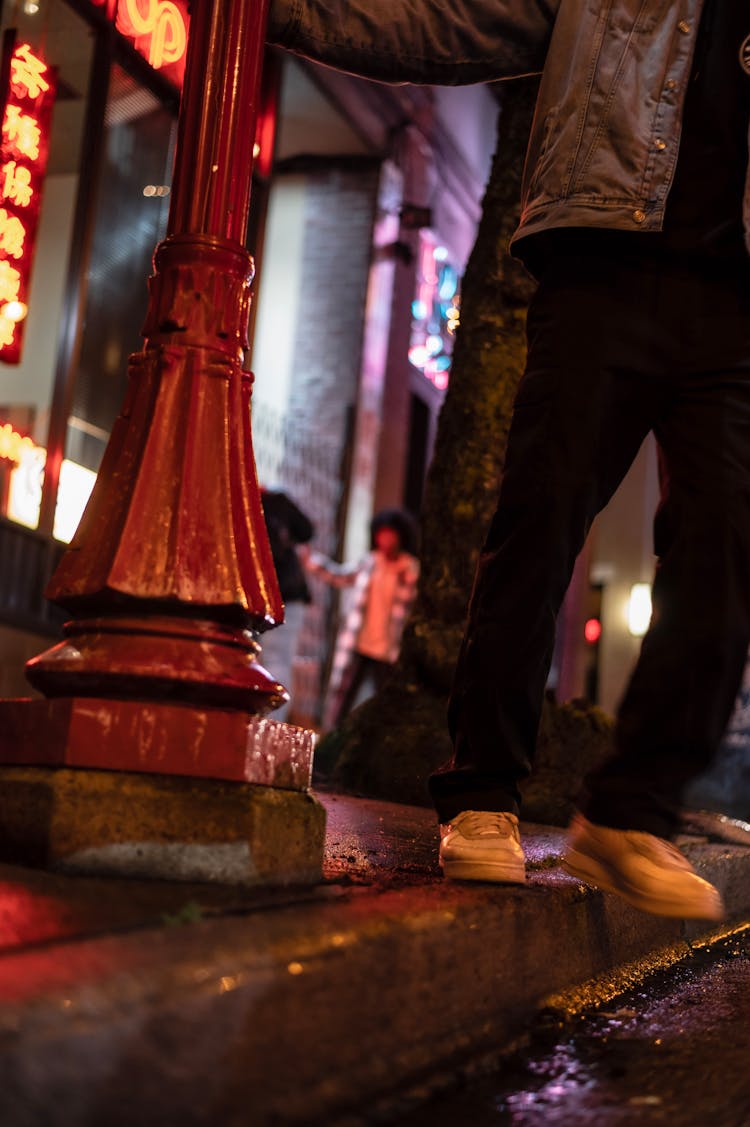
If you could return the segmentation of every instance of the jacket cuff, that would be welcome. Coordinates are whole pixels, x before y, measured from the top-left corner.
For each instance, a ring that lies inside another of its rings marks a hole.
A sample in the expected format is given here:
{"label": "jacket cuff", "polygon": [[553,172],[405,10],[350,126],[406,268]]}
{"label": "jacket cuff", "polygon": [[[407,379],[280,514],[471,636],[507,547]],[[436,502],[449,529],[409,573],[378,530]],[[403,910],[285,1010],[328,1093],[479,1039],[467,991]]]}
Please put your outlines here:
{"label": "jacket cuff", "polygon": [[269,43],[283,47],[293,41],[301,20],[303,0],[271,0],[266,32],[266,38]]}

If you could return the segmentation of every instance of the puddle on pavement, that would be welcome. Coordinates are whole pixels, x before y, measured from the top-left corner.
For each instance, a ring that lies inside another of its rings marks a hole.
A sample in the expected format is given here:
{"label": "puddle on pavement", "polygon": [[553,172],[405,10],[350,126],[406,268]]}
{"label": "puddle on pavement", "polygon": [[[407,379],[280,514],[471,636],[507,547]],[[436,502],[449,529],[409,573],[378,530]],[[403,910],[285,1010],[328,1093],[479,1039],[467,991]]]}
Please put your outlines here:
{"label": "puddle on pavement", "polygon": [[750,929],[710,948],[696,951],[692,956],[607,1004],[570,1017],[557,1012],[541,1013],[522,1049],[504,1059],[501,1068],[493,1075],[454,1082],[461,1085],[438,1095],[412,1111],[379,1120],[400,1127],[670,1127],[750,1127]]}

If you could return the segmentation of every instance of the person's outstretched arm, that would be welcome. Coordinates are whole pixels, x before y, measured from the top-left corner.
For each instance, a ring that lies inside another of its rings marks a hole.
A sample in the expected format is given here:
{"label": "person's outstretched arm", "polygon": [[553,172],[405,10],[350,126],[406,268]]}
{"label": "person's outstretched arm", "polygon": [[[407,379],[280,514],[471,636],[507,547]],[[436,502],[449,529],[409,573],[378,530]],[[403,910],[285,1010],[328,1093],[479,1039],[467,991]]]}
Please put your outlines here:
{"label": "person's outstretched arm", "polygon": [[304,546],[299,551],[300,558],[306,571],[333,587],[342,588],[353,586],[362,567],[362,560],[355,563],[340,563],[321,553]]}
{"label": "person's outstretched arm", "polygon": [[354,74],[384,82],[447,85],[469,84],[541,72],[560,0],[271,0],[267,40],[311,59]]}

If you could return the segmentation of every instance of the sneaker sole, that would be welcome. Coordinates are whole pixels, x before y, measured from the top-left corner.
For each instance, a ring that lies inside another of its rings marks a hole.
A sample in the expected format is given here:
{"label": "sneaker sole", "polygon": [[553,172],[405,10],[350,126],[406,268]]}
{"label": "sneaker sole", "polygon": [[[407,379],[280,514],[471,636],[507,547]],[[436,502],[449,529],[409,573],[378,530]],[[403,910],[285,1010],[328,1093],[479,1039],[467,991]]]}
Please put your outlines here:
{"label": "sneaker sole", "polygon": [[460,860],[441,860],[441,866],[444,877],[448,879],[468,881],[479,881],[497,883],[525,883],[526,879],[525,866],[516,864],[505,864],[497,862],[484,862]]}
{"label": "sneaker sole", "polygon": [[648,913],[671,918],[688,919],[702,919],[719,922],[725,918],[725,909],[717,892],[717,900],[710,904],[705,902],[688,904],[684,901],[671,901],[661,898],[647,895],[633,886],[615,879],[611,871],[589,856],[575,850],[569,850],[562,862],[562,869],[574,878],[618,895],[632,906]]}

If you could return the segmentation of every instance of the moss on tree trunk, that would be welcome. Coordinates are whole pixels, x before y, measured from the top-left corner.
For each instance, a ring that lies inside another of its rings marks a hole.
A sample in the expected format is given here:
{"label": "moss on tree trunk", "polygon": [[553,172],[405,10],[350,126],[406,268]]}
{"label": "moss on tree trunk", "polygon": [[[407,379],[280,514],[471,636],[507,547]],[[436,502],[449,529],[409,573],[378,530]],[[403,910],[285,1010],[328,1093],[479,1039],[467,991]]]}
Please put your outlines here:
{"label": "moss on tree trunk", "polygon": [[[536,79],[523,79],[508,85],[500,115],[496,148],[475,243],[462,284],[461,322],[455,345],[450,384],[440,416],[434,455],[427,483],[421,525],[422,572],[416,605],[405,632],[401,655],[389,683],[322,741],[317,759],[323,771],[334,769],[334,779],[347,789],[400,802],[428,803],[426,784],[429,774],[448,759],[451,750],[445,720],[448,694],[462,634],[477,557],[496,504],[514,398],[525,362],[525,320],[535,283],[521,265],[507,254],[508,242],[518,223],[521,175],[537,90]],[[545,812],[542,796],[526,815],[560,822],[568,811]],[[559,728],[555,718],[545,717],[541,737]],[[551,742],[547,740],[549,757],[556,758]]]}

